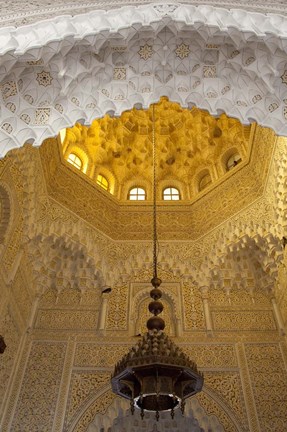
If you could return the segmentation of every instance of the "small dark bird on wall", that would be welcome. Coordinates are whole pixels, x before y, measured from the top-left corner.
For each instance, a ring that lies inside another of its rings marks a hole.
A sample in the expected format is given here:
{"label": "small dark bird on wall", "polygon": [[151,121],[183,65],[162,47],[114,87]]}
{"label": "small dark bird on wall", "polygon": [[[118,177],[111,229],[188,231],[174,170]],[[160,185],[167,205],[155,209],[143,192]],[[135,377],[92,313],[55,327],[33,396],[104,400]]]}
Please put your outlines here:
{"label": "small dark bird on wall", "polygon": [[3,354],[6,348],[6,346],[3,336],[0,335],[0,353]]}

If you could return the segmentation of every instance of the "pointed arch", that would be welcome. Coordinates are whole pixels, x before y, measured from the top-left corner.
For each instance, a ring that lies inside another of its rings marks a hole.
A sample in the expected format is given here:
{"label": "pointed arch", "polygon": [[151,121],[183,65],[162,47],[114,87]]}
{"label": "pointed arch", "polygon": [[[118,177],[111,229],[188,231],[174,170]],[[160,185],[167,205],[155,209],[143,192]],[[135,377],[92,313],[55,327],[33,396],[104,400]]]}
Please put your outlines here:
{"label": "pointed arch", "polygon": [[[96,11],[81,15],[63,17],[10,29],[5,35],[6,41],[1,50],[3,69],[7,71],[1,83],[3,115],[0,126],[1,156],[11,149],[29,142],[39,146],[44,139],[56,135],[61,129],[74,125],[77,121],[87,124],[109,112],[119,114],[141,103],[144,109],[164,95],[186,107],[197,106],[216,115],[224,112],[246,124],[255,121],[264,126],[272,127],[278,134],[287,135],[287,109],[285,104],[287,88],[287,51],[284,42],[287,35],[287,17],[282,16],[276,22],[272,15],[216,8],[212,8],[212,14],[206,6],[145,4],[140,6],[130,6],[125,8]],[[99,38],[102,42],[97,56],[92,55]],[[120,35],[121,46],[113,46],[116,34]],[[12,74],[10,55],[15,56]],[[70,75],[59,73],[59,70],[68,70]],[[149,28],[150,38],[146,39],[146,28]],[[216,42],[211,36],[216,30]],[[70,49],[65,49],[68,37]],[[30,56],[38,61],[26,61]],[[193,35],[187,39],[187,30]],[[254,88],[261,88],[259,94]],[[57,50],[53,47],[57,40]],[[151,65],[143,69],[143,64]],[[14,101],[17,94],[17,107]]]}

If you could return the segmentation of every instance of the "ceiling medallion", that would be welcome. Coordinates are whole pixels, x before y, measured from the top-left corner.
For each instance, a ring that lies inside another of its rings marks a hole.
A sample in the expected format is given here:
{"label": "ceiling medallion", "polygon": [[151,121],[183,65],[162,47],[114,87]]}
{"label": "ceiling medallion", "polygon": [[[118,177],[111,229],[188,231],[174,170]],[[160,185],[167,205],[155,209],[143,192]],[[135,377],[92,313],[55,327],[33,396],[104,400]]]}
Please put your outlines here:
{"label": "ceiling medallion", "polygon": [[146,44],[142,46],[140,46],[140,50],[138,51],[138,55],[139,55],[141,59],[145,60],[145,61],[152,57],[153,53],[154,53],[153,49],[151,45]]}
{"label": "ceiling medallion", "polygon": [[51,85],[53,80],[53,78],[50,73],[51,72],[42,70],[44,71],[37,73],[37,76],[36,81],[37,81],[39,85],[46,87]]}
{"label": "ceiling medallion", "polygon": [[176,51],[175,49],[176,56],[182,60],[185,58],[190,54],[190,50],[189,45],[185,44],[186,43],[181,43],[181,44],[177,46]]}
{"label": "ceiling medallion", "polygon": [[156,157],[155,134],[155,110],[153,105],[152,125],[153,163],[153,277],[151,281],[152,287],[150,294],[152,300],[148,307],[153,316],[147,320],[147,332],[142,338],[116,365],[111,380],[113,392],[117,395],[130,400],[131,412],[134,413],[135,408],[139,408],[143,419],[145,412],[155,412],[157,422],[160,416],[160,412],[169,411],[174,418],[174,410],[178,408],[184,413],[185,400],[202,390],[203,382],[203,375],[198,371],[196,363],[190,360],[188,356],[179,348],[171,340],[164,332],[165,324],[164,320],[158,316],[163,310],[163,304],[159,301],[163,294],[159,287],[162,281],[157,274],[157,261],[158,251],[157,228],[156,187]]}

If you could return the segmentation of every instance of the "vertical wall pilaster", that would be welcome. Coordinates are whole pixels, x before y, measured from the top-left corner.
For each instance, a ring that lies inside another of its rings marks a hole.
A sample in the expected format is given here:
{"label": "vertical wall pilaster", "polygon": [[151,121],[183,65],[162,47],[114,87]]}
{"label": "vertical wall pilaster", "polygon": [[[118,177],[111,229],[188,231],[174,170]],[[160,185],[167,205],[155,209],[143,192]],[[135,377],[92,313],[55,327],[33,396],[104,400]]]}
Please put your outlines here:
{"label": "vertical wall pilaster", "polygon": [[109,294],[102,294],[102,299],[100,311],[99,316],[99,325],[98,329],[101,330],[105,330],[106,322],[107,310],[108,300]]}
{"label": "vertical wall pilaster", "polygon": [[277,304],[275,297],[272,297],[270,301],[271,301],[272,306],[274,314],[277,324],[279,331],[279,332],[281,335],[285,335],[285,330],[284,326],[283,321],[280,310]]}
{"label": "vertical wall pilaster", "polygon": [[236,350],[240,372],[245,403],[246,408],[248,417],[249,429],[250,432],[260,432],[261,430],[257,414],[256,406],[252,389],[252,384],[250,378],[248,366],[245,353],[244,344],[242,343],[236,343]]}
{"label": "vertical wall pilaster", "polygon": [[203,305],[205,319],[207,332],[211,334],[212,334],[213,330],[212,322],[209,304],[208,290],[209,288],[205,286],[204,286],[200,288]]}
{"label": "vertical wall pilaster", "polygon": [[76,346],[75,338],[70,338],[67,345],[65,357],[64,361],[62,377],[60,387],[53,425],[53,432],[63,432],[64,426],[65,414],[68,396],[70,383],[70,379],[73,365]]}

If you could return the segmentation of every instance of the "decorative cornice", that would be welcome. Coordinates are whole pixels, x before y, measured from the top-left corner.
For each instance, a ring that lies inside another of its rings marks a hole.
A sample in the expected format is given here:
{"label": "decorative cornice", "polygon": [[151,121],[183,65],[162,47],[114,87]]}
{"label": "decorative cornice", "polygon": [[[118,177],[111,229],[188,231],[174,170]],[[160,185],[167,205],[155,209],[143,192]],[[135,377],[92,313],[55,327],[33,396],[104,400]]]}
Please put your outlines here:
{"label": "decorative cornice", "polygon": [[[97,8],[99,10],[109,10],[121,7],[136,6],[151,4],[150,0],[95,0],[87,2],[79,2],[79,0],[71,0],[67,2],[63,0],[49,2],[49,4],[44,0],[38,0],[36,9],[34,2],[30,1],[23,3],[17,0],[12,2],[7,13],[3,13],[6,9],[2,8],[3,12],[0,18],[1,26],[15,26],[15,27],[31,25],[43,20],[52,19],[64,15],[69,15],[74,16],[93,11]],[[270,13],[275,14],[286,15],[286,9],[281,1],[275,0],[266,2],[255,0],[256,1],[241,0],[237,1],[233,0],[190,0],[178,1],[174,0],[170,2],[167,0],[162,0],[160,4],[186,4],[196,6],[205,5],[209,7],[215,7],[227,9],[239,9],[239,10],[265,14]]]}

